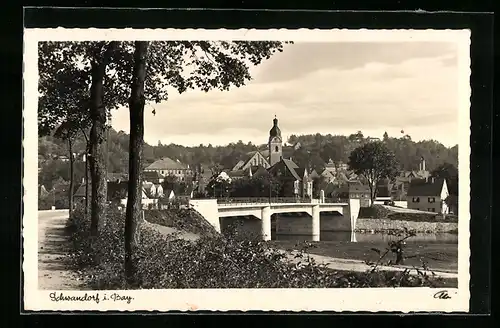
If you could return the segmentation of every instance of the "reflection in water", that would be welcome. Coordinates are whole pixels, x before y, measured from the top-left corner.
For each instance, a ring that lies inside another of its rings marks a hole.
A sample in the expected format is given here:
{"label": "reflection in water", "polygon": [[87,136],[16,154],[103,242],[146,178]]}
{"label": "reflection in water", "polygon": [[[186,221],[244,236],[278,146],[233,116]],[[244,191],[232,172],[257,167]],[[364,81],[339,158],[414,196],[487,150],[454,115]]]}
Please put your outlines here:
{"label": "reflection in water", "polygon": [[[418,234],[415,236],[407,239],[407,243],[420,242],[431,243],[458,244],[458,234],[444,233],[429,234],[425,233],[426,234]],[[402,237],[380,233],[356,233],[356,241],[361,242],[370,243],[387,242],[399,239]],[[349,242],[351,238],[351,232],[344,232],[340,231],[334,232],[326,231],[322,231],[320,237],[320,241],[334,241]],[[313,239],[310,235],[296,235],[272,234],[272,240],[295,240],[300,241]]]}

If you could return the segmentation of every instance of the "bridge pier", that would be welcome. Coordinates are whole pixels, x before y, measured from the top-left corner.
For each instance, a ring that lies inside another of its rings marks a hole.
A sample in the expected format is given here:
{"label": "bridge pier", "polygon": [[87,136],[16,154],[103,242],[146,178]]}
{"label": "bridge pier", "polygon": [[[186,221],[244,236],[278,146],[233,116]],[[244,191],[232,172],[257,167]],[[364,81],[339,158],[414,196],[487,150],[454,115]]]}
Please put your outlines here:
{"label": "bridge pier", "polygon": [[261,213],[261,231],[262,237],[264,241],[268,241],[271,240],[271,213],[270,206],[267,206],[262,208]]}
{"label": "bridge pier", "polygon": [[315,205],[313,206],[312,207],[312,240],[315,241],[320,241],[320,207],[319,205]]}
{"label": "bridge pier", "polygon": [[351,222],[351,242],[357,242],[356,239],[356,234],[355,234],[357,219],[359,215],[360,207],[360,203],[359,199],[349,199],[349,214]]}

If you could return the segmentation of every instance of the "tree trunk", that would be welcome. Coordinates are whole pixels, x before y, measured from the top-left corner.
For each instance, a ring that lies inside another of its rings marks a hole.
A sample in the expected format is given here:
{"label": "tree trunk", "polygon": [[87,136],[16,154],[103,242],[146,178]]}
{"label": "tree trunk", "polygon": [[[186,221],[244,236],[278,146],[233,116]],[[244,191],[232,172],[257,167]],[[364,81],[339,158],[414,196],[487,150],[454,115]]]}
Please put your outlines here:
{"label": "tree trunk", "polygon": [[125,228],[125,271],[128,283],[132,284],[135,273],[135,269],[133,261],[133,255],[138,243],[139,224],[141,220],[142,204],[142,181],[141,172],[144,138],[144,107],[145,103],[144,92],[144,84],[146,73],[146,59],[148,43],[144,41],[135,41],[135,48],[133,74],[133,78],[131,90],[131,95],[129,103],[130,123],[129,156],[129,172],[128,195],[126,211]]}
{"label": "tree trunk", "polygon": [[90,149],[90,143],[84,129],[82,128],[81,130],[86,141],[85,158],[85,176],[84,180],[85,186],[85,208],[84,213],[86,218],[88,214],[89,200],[89,169],[88,164]]}
{"label": "tree trunk", "polygon": [[92,62],[92,78],[91,91],[90,112],[92,123],[89,140],[91,145],[90,164],[89,162],[91,181],[91,235],[95,237],[102,226],[103,226],[106,215],[107,195],[107,174],[106,165],[107,161],[104,157],[104,150],[106,138],[105,134],[106,126],[106,109],[104,108],[103,101],[104,92],[103,88],[105,72],[106,67],[111,57],[111,53],[118,43],[113,41],[107,47],[102,59],[97,61]]}
{"label": "tree trunk", "polygon": [[88,157],[88,150],[85,155],[85,214],[86,218],[88,214],[89,200],[89,176]]}
{"label": "tree trunk", "polygon": [[70,158],[69,156],[70,162],[70,175],[69,196],[69,214],[70,218],[72,216],[73,206],[74,183],[74,159],[72,149],[72,143],[71,138],[68,138],[68,144],[69,152]]}

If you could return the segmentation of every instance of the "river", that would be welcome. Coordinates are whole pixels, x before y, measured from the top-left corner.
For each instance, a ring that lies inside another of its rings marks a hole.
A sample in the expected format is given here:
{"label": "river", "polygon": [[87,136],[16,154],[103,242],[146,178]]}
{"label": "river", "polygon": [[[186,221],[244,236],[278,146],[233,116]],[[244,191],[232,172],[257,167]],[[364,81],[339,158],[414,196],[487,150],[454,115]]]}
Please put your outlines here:
{"label": "river", "polygon": [[[407,239],[407,243],[422,243],[430,244],[428,243],[443,244],[458,244],[458,235],[450,233],[428,233],[423,234],[418,234],[415,236]],[[362,243],[384,243],[401,238],[396,236],[382,233],[355,233],[356,241]],[[351,232],[337,231],[322,231],[320,234],[320,241],[329,242],[350,242],[351,238]],[[313,240],[311,235],[292,235],[272,233],[272,240],[307,241]]]}

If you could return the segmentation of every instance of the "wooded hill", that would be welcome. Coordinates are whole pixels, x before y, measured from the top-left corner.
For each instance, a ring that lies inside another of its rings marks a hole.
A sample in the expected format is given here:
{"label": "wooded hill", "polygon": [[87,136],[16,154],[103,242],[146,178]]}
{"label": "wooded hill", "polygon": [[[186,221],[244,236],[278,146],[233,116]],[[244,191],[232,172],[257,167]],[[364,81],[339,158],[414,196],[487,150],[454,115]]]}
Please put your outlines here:
{"label": "wooded hill", "polygon": [[[231,167],[248,152],[260,149],[266,149],[266,145],[257,145],[250,143],[239,141],[223,146],[202,145],[191,147],[173,144],[165,145],[160,142],[156,145],[144,144],[144,167],[162,157],[169,157],[194,167],[199,164],[211,165],[218,164],[224,167]],[[297,164],[314,168],[320,168],[330,159],[347,163],[350,152],[368,139],[359,132],[350,136],[328,135],[291,135],[287,144],[294,145],[300,143],[301,147],[293,152],[293,159]],[[449,163],[457,167],[458,161],[458,146],[448,148],[436,141],[430,140],[415,142],[408,136],[398,138],[386,136],[384,140],[390,150],[394,152],[403,170],[417,170],[421,156],[426,159],[427,170],[431,171],[444,163]],[[40,137],[39,142],[39,184],[44,185],[47,190],[51,190],[55,182],[69,181],[69,162],[64,160],[69,156],[67,145],[65,141],[52,137]],[[128,134],[110,128],[108,142],[108,172],[127,173],[128,169]],[[75,165],[75,175],[76,181],[81,181],[84,176],[84,164],[81,156],[84,152],[86,143],[83,136],[74,141],[73,152],[77,154]]]}

